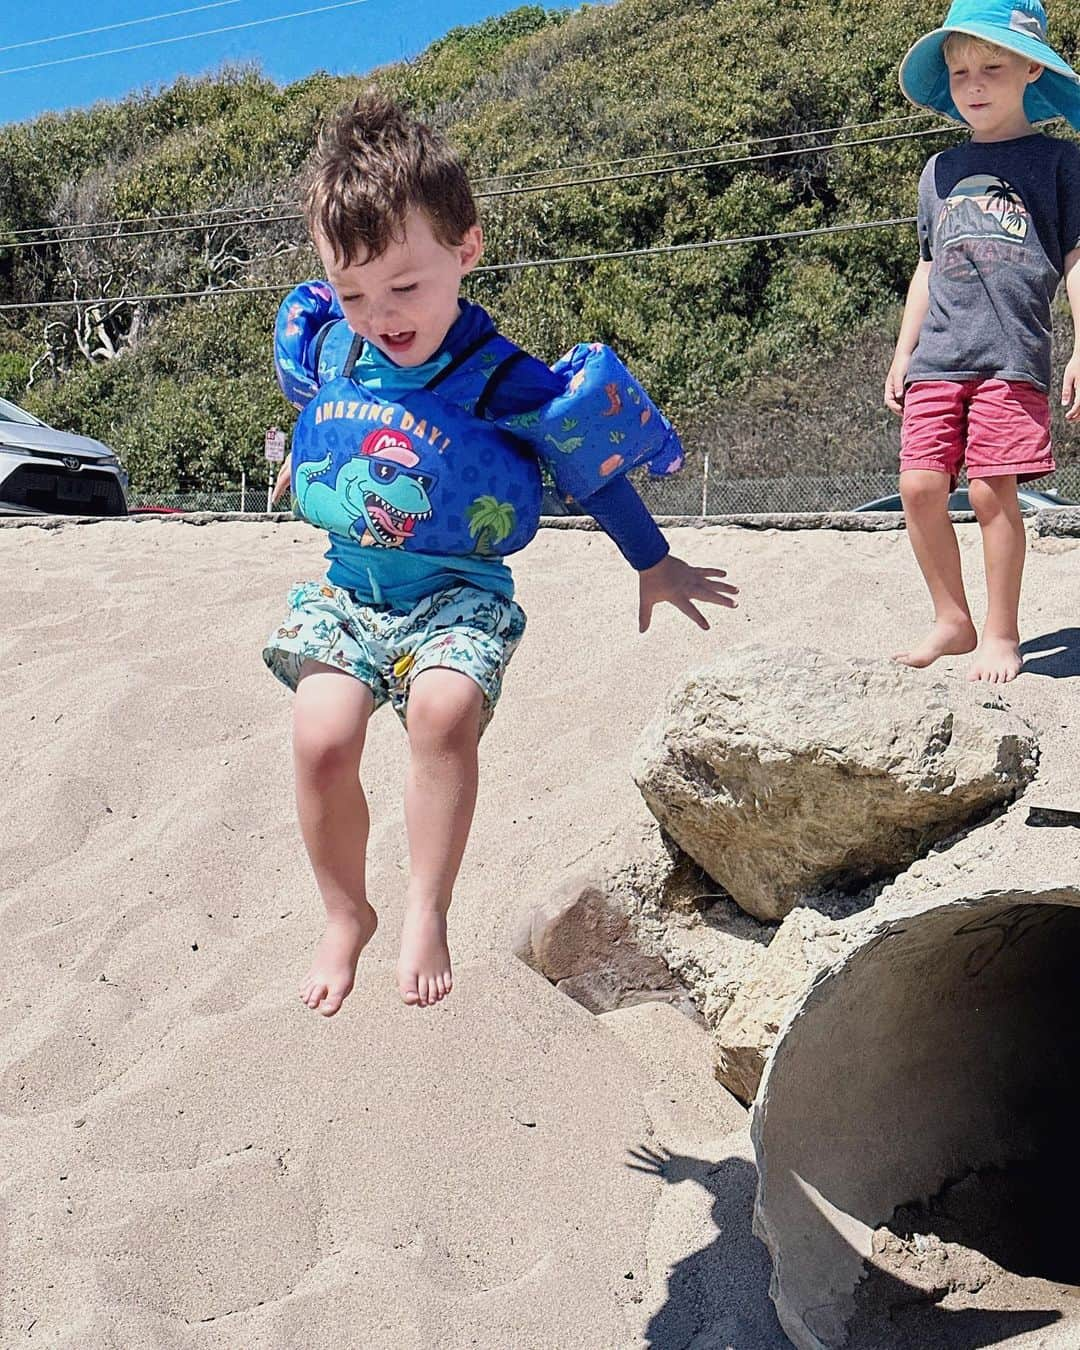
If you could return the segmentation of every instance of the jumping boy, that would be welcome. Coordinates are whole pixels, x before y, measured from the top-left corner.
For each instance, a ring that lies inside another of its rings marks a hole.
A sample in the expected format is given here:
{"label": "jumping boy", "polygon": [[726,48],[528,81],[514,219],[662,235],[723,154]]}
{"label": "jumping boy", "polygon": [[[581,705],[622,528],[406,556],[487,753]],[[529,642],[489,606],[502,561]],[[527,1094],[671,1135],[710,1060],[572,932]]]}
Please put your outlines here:
{"label": "jumping boy", "polygon": [[289,470],[301,515],[330,532],[328,576],[292,590],[288,616],[268,640],[263,659],[294,693],[293,748],[300,827],[326,911],[326,928],[299,994],[304,1004],[326,1016],[336,1013],[353,986],[357,962],[378,921],[366,893],[367,804],[358,776],[368,719],[387,700],[406,726],[410,753],[405,799],[410,871],[397,977],[404,1002],[428,1007],[444,998],[453,985],[446,920],[477,797],[477,744],[499,697],[503,673],[526,625],[504,556],[525,546],[538,524],[542,459],[562,489],[584,503],[639,574],[639,627],[647,630],[654,605],[667,600],[707,629],[695,601],[734,607],[736,591],[715,569],[693,567],[675,558],[625,474],[637,465],[670,466],[682,456],[674,430],[610,349],[580,345],[552,370],[502,337],[482,308],[459,299],[461,281],[478,263],[484,241],[467,175],[444,139],[377,94],[351,105],[324,130],[307,172],[304,214],[329,282],[299,286],[280,307],[275,345],[277,373],[284,392],[302,412],[294,435]]}
{"label": "jumping boy", "polygon": [[[910,102],[970,126],[971,140],[931,157],[920,179],[918,210],[920,260],[910,284],[895,355],[885,383],[885,404],[903,418],[900,484],[909,537],[933,603],[935,621],[927,639],[895,658],[915,668],[978,648],[969,678],[992,683],[1012,681],[1021,670],[1018,611],[1026,544],[1016,485],[1052,472],[1049,400],[1053,297],[1063,276],[1080,342],[1080,152],[1075,145],[1036,133],[1034,125],[1061,116],[1080,129],[1080,79],[1048,43],[1046,13],[1038,0],[955,0],[942,27],[914,44],[901,65],[900,86]],[[946,504],[966,459],[971,504],[981,527],[988,601],[981,642],[976,636],[963,585],[959,548]],[[1070,421],[1080,417],[1080,346],[1065,368],[1061,399]]]}

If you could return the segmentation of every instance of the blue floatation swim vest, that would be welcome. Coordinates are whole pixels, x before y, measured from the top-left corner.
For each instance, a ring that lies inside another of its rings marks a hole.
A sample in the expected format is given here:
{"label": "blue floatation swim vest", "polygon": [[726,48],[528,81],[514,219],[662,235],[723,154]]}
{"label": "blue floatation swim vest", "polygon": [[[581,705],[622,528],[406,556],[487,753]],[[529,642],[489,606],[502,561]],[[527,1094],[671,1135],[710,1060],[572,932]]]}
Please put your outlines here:
{"label": "blue floatation swim vest", "polygon": [[559,490],[581,502],[616,477],[646,463],[670,464],[683,454],[676,433],[610,347],[581,343],[551,368],[565,380],[564,391],[535,410],[493,421],[486,415],[493,393],[518,362],[534,360],[492,328],[459,354],[424,387],[389,400],[367,389],[352,376],[361,345],[344,320],[331,287],[320,281],[297,287],[280,306],[275,334],[275,365],[283,393],[301,412],[292,440],[292,479],[300,513],[312,523],[361,544],[437,554],[504,556],[524,548],[538,528],[541,491],[540,461],[547,465]]}
{"label": "blue floatation swim vest", "polygon": [[332,287],[326,282],[308,282],[297,286],[280,305],[275,326],[274,348],[275,370],[281,390],[294,408],[302,411],[318,392],[320,385],[340,374],[348,357],[355,336],[348,327]]}

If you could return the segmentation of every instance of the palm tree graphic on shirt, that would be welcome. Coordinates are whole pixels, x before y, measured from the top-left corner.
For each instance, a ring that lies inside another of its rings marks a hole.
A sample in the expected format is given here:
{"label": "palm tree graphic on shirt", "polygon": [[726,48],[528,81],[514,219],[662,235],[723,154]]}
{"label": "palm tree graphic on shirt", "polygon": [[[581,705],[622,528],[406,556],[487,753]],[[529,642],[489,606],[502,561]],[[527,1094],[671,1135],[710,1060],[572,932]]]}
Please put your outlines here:
{"label": "palm tree graphic on shirt", "polygon": [[1024,234],[1027,213],[1022,199],[1013,188],[1001,179],[989,186],[986,196],[991,208],[996,209],[1004,227],[1011,233]]}
{"label": "palm tree graphic on shirt", "polygon": [[1030,217],[1022,197],[1012,186],[997,176],[982,174],[971,176],[956,184],[943,205],[939,218],[939,228],[944,246],[952,246],[965,240],[993,238],[1023,245],[1028,235]]}

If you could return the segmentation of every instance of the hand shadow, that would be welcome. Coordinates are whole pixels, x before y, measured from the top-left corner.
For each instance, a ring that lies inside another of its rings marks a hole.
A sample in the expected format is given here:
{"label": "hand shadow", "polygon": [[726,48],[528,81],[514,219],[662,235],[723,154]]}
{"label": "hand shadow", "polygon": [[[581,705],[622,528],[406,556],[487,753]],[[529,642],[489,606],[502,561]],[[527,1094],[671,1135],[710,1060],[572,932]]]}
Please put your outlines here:
{"label": "hand shadow", "polygon": [[1023,673],[1041,675],[1057,679],[1074,678],[1080,676],[1080,628],[1070,626],[1022,643],[1019,649],[1024,659]]}
{"label": "hand shadow", "polygon": [[[768,1295],[772,1263],[751,1227],[757,1176],[755,1165],[738,1156],[715,1162],[644,1146],[631,1150],[627,1166],[675,1185],[693,1181],[713,1196],[712,1219],[718,1229],[716,1238],[701,1250],[688,1254],[670,1268],[667,1301],[649,1321],[644,1342],[652,1350],[686,1350],[698,1344],[726,1345],[738,1350],[791,1350]],[[1026,1331],[1041,1329],[1061,1320],[1057,1310],[941,1309],[932,1293],[910,1286],[877,1266],[869,1266],[864,1286],[872,1285],[871,1307],[862,1306],[856,1326],[849,1325],[850,1350],[969,1350],[1001,1344]]]}
{"label": "hand shadow", "polygon": [[692,1344],[727,1345],[747,1350],[792,1350],[781,1328],[768,1292],[771,1267],[767,1251],[751,1231],[757,1176],[754,1164],[738,1156],[716,1162],[644,1146],[631,1150],[627,1166],[676,1186],[688,1181],[701,1186],[712,1198],[711,1218],[717,1230],[715,1238],[699,1251],[690,1252],[669,1267],[667,1300],[650,1319],[643,1343],[651,1350],[684,1350]]}

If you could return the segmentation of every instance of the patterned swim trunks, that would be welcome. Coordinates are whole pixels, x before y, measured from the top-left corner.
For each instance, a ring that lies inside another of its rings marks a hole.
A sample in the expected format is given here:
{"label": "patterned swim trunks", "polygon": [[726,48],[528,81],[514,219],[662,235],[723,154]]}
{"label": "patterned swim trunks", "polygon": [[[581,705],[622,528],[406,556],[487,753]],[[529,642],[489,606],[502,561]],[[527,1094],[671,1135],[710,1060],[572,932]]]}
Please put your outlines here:
{"label": "patterned swim trunks", "polygon": [[304,661],[316,661],[351,674],[371,689],[377,708],[389,701],[404,724],[410,683],[423,669],[448,668],[469,676],[484,692],[483,727],[489,722],[500,694],[504,672],[525,630],[526,617],[515,601],[467,584],[450,587],[422,600],[409,611],[359,604],[349,592],[324,580],[299,584],[288,596],[289,615],[268,639],[262,657],[273,674],[290,689],[295,691]]}

